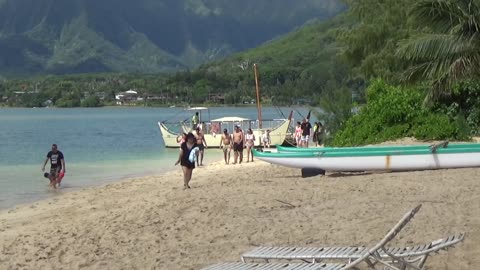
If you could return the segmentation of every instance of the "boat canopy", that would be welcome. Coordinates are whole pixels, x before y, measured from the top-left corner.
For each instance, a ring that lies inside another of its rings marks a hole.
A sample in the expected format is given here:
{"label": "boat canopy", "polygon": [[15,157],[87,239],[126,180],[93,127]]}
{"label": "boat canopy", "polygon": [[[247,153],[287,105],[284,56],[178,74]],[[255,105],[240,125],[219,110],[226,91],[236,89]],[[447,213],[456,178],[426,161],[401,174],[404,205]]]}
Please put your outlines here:
{"label": "boat canopy", "polygon": [[256,120],[251,120],[246,118],[238,117],[224,117],[220,118],[211,120],[211,122],[233,122],[250,121],[254,121]]}

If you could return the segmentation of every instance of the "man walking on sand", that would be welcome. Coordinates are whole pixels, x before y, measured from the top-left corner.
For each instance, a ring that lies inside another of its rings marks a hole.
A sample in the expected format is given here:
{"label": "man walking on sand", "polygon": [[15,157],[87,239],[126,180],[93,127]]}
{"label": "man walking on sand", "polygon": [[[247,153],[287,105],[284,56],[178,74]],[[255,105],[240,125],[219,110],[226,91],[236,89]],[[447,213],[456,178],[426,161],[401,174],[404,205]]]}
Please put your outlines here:
{"label": "man walking on sand", "polygon": [[301,123],[302,135],[301,139],[302,143],[302,147],[308,148],[309,144],[309,139],[311,135],[311,131],[312,127],[310,123],[308,118],[305,118],[302,124]]}
{"label": "man walking on sand", "polygon": [[51,149],[48,153],[42,168],[42,171],[45,171],[45,167],[48,161],[50,160],[50,164],[51,164],[49,176],[50,181],[50,185],[54,188],[56,188],[60,187],[60,183],[62,178],[66,171],[65,161],[64,156],[62,152],[58,150],[57,144],[53,144]]}
{"label": "man walking on sand", "polygon": [[197,166],[203,166],[204,150],[207,146],[204,136],[204,134],[200,127],[197,127],[196,130],[196,144],[198,145],[199,149],[199,150],[197,154]]}
{"label": "man walking on sand", "polygon": [[233,142],[231,135],[229,134],[227,129],[224,129],[221,137],[220,144],[220,148],[224,147],[223,148],[225,164],[229,165],[230,158]]}
{"label": "man walking on sand", "polygon": [[239,160],[239,164],[241,164],[243,159],[243,154],[244,136],[243,132],[240,127],[241,126],[235,125],[235,130],[233,134],[233,144],[234,156],[234,160],[233,164],[236,164],[238,159]]}

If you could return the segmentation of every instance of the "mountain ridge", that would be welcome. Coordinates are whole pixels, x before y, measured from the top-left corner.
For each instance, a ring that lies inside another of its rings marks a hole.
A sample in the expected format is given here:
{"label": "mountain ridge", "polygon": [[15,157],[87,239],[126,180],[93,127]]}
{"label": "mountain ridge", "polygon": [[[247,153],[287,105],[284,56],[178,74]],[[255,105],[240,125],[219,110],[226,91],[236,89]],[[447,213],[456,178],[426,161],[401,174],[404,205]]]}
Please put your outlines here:
{"label": "mountain ridge", "polygon": [[306,0],[296,4],[285,0],[280,0],[274,3],[249,0],[224,2],[217,0],[164,0],[160,1],[146,0],[133,1],[129,0],[105,0],[101,1],[85,0],[0,0],[0,73],[41,74],[58,74],[92,72],[165,72],[193,68],[207,61],[218,59],[235,52],[251,48],[288,32],[313,19],[323,20],[332,17],[343,9],[343,5],[337,0],[318,1]]}

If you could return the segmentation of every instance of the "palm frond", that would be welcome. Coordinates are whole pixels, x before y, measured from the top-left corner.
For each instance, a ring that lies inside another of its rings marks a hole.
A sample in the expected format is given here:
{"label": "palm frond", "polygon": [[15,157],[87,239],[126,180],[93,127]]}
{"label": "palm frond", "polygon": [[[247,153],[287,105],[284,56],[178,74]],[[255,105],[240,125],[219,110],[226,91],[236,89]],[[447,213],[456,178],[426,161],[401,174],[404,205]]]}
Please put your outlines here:
{"label": "palm frond", "polygon": [[420,25],[425,25],[430,27],[436,32],[444,33],[448,33],[461,21],[465,20],[465,14],[459,6],[457,2],[464,2],[470,0],[445,1],[447,0],[428,0],[424,1],[421,1],[416,4],[412,10],[411,13]]}
{"label": "palm frond", "polygon": [[397,56],[404,59],[412,65],[404,74],[404,81],[418,81],[424,79],[432,85],[425,101],[431,101],[449,92],[453,84],[466,76],[480,76],[480,9],[479,0],[423,0],[416,4],[411,13],[419,24],[430,28],[435,34],[424,34],[401,42],[396,52]]}
{"label": "palm frond", "polygon": [[470,50],[473,46],[471,40],[467,40],[448,34],[427,34],[400,42],[400,45],[396,52],[396,55],[408,61],[422,61],[426,59],[441,59],[448,55],[452,55],[461,54],[462,52]]}

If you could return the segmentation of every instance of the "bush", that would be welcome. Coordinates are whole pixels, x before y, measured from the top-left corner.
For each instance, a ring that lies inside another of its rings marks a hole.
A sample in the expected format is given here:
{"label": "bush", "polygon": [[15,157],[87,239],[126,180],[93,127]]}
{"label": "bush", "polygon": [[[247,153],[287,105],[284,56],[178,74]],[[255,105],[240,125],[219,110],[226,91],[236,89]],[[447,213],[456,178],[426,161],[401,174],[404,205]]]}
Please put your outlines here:
{"label": "bush", "polygon": [[55,106],[58,107],[64,108],[79,107],[81,102],[79,98],[76,98],[62,97],[55,102]]}
{"label": "bush", "polygon": [[430,113],[426,113],[426,114],[418,116],[415,120],[414,126],[412,128],[412,135],[416,138],[422,140],[438,140],[452,138],[458,133],[458,129],[455,122],[450,120],[446,115]]}
{"label": "bush", "polygon": [[457,139],[462,140],[468,138],[468,132],[463,128],[458,114],[450,116],[434,112],[433,109],[423,108],[422,105],[425,95],[420,89],[414,88],[404,88],[391,86],[386,84],[380,80],[375,80],[367,90],[367,104],[361,108],[359,113],[348,120],[340,131],[335,136],[332,143],[337,146],[351,146],[377,143],[412,136],[418,139],[425,140]]}
{"label": "bush", "polygon": [[91,96],[85,99],[81,102],[81,107],[98,107],[102,106],[102,105],[99,98],[95,96]]}

